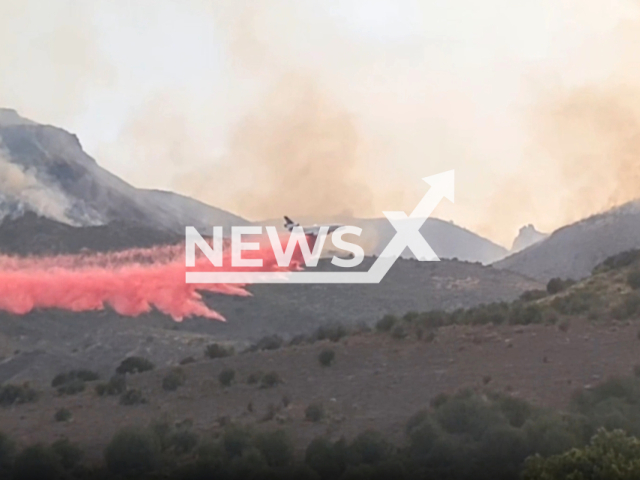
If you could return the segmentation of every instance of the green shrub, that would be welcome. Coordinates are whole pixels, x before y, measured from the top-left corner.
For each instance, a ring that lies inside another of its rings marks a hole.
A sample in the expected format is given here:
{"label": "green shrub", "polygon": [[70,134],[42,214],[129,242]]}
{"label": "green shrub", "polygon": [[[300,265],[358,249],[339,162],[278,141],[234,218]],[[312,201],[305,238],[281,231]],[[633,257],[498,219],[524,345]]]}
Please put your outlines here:
{"label": "green shrub", "polygon": [[120,402],[119,400],[120,405],[128,406],[132,406],[147,403],[146,399],[145,399],[140,391],[135,389],[127,389],[120,397]]}
{"label": "green shrub", "polygon": [[113,375],[108,382],[104,383],[100,383],[96,385],[95,389],[98,396],[105,396],[120,395],[126,391],[126,377],[123,375]]}
{"label": "green shrub", "polygon": [[588,480],[626,480],[640,478],[640,441],[634,437],[630,437],[624,432],[620,430],[609,432],[602,429],[593,437],[588,445],[582,448],[575,448],[564,453],[546,458],[536,455],[526,460],[522,476],[522,480],[563,480],[567,479]]}
{"label": "green shrub", "polygon": [[0,432],[0,478],[10,478],[10,472],[13,466],[14,459],[15,455],[15,445],[13,441],[4,433]]}
{"label": "green shrub", "polygon": [[533,290],[529,290],[522,293],[519,297],[521,301],[526,302],[531,302],[539,300],[546,297],[548,294],[547,290],[535,289]]}
{"label": "green shrub", "polygon": [[322,479],[331,479],[340,478],[347,467],[347,449],[346,442],[343,440],[333,443],[322,436],[311,441],[307,447],[305,453],[305,463],[316,472],[319,474]]}
{"label": "green shrub", "polygon": [[328,340],[333,342],[337,342],[348,335],[348,331],[346,327],[338,323],[321,326],[317,329],[312,338],[317,341]]}
{"label": "green shrub", "polygon": [[219,373],[218,379],[221,385],[226,387],[231,385],[235,377],[235,370],[228,368],[226,368]]}
{"label": "green shrub", "polygon": [[284,341],[280,336],[276,335],[270,335],[262,338],[258,342],[252,349],[257,351],[270,350],[276,350],[282,347],[284,343]]}
{"label": "green shrub", "polygon": [[368,430],[357,435],[348,448],[348,455],[349,463],[354,465],[367,464],[377,464],[386,460],[391,457],[395,450],[392,444],[386,440],[382,434],[376,431]]}
{"label": "green shrub", "polygon": [[322,404],[317,403],[313,403],[308,406],[305,410],[305,419],[312,422],[319,422],[324,418],[325,414]]}
{"label": "green shrub", "polygon": [[61,395],[73,395],[85,391],[85,382],[79,379],[75,379],[61,385],[57,388],[57,392]]}
{"label": "green shrub", "polygon": [[205,356],[212,359],[228,357],[234,355],[235,352],[233,347],[229,346],[229,347],[221,345],[217,343],[209,344],[205,349]]}
{"label": "green shrub", "polygon": [[397,321],[397,317],[393,315],[387,314],[381,319],[376,323],[376,330],[379,332],[389,332],[394,325],[395,325]]}
{"label": "green shrub", "polygon": [[272,372],[267,373],[262,376],[260,382],[260,388],[271,388],[276,386],[283,382],[280,377],[277,373],[272,371]]}
{"label": "green shrub", "polygon": [[115,434],[105,450],[105,460],[106,466],[109,472],[115,475],[129,476],[142,475],[151,472],[158,466],[160,459],[160,448],[158,442],[150,433],[146,431],[129,428],[122,430]]}
{"label": "green shrub", "polygon": [[549,280],[546,286],[546,290],[548,294],[553,295],[561,292],[566,289],[565,283],[562,279],[558,278],[553,278]]}
{"label": "green shrub", "polygon": [[252,436],[250,431],[246,428],[234,425],[230,425],[224,429],[222,437],[222,445],[227,455],[231,458],[238,457],[251,447],[252,441]]}
{"label": "green shrub", "polygon": [[398,325],[394,326],[391,332],[392,339],[393,338],[399,340],[406,338],[407,334],[403,326],[401,325]]}
{"label": "green shrub", "polygon": [[293,445],[283,430],[277,430],[276,431],[260,433],[255,437],[254,442],[255,447],[261,452],[265,459],[268,466],[273,467],[280,468],[288,466],[292,464],[294,459],[294,450]]}
{"label": "green shrub", "polygon": [[180,455],[190,453],[198,445],[198,435],[188,430],[181,429],[168,436],[168,447],[173,449],[174,452]]}
{"label": "green shrub", "polygon": [[72,418],[72,414],[69,410],[65,408],[60,408],[62,409],[57,410],[54,416],[54,419],[58,422],[64,422],[68,421]]}
{"label": "green shrub", "polygon": [[320,353],[318,357],[319,362],[322,366],[326,367],[331,365],[333,362],[335,358],[335,354],[334,350],[330,349],[323,349]]}
{"label": "green shrub", "polygon": [[57,455],[49,448],[43,445],[37,444],[26,448],[16,456],[14,466],[13,480],[57,480],[61,478],[63,473],[63,468]]}
{"label": "green shrub", "polygon": [[164,377],[162,381],[162,388],[166,391],[174,391],[176,390],[185,383],[186,376],[183,370],[179,368],[175,368]]}
{"label": "green shrub", "polygon": [[70,470],[80,464],[84,456],[83,452],[78,445],[70,442],[66,437],[55,441],[51,446],[51,449],[58,458],[62,467],[66,470]]}
{"label": "green shrub", "polygon": [[20,385],[9,384],[0,386],[0,406],[8,406],[18,404],[30,403],[36,401],[38,397],[38,395],[36,391],[30,387],[28,383]]}
{"label": "green shrub", "polygon": [[257,384],[261,380],[263,376],[263,372],[252,372],[247,378],[247,384]]}
{"label": "green shrub", "polygon": [[628,250],[609,257],[603,262],[594,269],[594,272],[610,269],[619,269],[630,265],[636,261],[640,256],[640,250]]}
{"label": "green shrub", "polygon": [[89,382],[94,381],[99,379],[99,374],[89,370],[82,369],[78,370],[74,370],[56,375],[52,381],[51,386],[55,388],[74,381],[79,380],[83,382]]}
{"label": "green shrub", "polygon": [[640,270],[635,270],[631,272],[630,272],[627,277],[627,283],[632,289],[636,290],[640,288]]}
{"label": "green shrub", "polygon": [[154,364],[148,360],[142,357],[132,356],[134,357],[129,357],[122,361],[120,365],[116,368],[116,373],[121,375],[126,374],[134,374],[152,370],[155,368]]}

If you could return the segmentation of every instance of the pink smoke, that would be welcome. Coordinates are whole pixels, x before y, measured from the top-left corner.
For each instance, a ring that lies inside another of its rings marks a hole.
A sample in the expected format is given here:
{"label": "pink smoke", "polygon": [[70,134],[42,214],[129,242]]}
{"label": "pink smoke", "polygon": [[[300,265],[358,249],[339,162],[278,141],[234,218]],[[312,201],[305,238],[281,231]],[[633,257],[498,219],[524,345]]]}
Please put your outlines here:
{"label": "pink smoke", "polygon": [[[224,321],[221,315],[205,305],[200,292],[207,291],[230,295],[250,296],[244,285],[214,284],[186,284],[185,279],[185,255],[184,244],[143,249],[135,249],[112,253],[89,253],[42,257],[13,257],[0,255],[0,309],[16,314],[25,314],[35,309],[55,308],[77,312],[103,309],[107,306],[124,316],[137,316],[154,308],[178,321],[191,316],[197,316]],[[260,250],[243,252],[243,258],[263,258],[262,271],[278,271],[283,269],[277,265],[273,252],[269,244],[264,244]],[[196,261],[195,271],[240,271],[249,269],[224,267],[216,268],[201,254]],[[301,256],[297,247],[290,269],[300,268]],[[229,265],[230,252],[224,251],[224,265]]]}

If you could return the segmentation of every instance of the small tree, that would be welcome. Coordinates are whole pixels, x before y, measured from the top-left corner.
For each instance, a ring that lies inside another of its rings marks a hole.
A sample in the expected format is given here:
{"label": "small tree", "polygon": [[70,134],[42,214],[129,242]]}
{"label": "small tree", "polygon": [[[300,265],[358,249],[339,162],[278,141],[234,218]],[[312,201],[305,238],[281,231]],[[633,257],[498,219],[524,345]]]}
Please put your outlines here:
{"label": "small tree", "polygon": [[591,440],[590,444],[580,449],[574,448],[562,454],[545,458],[539,455],[527,458],[522,475],[523,480],[563,480],[567,479],[594,480],[624,480],[640,478],[640,441],[634,437],[629,437],[625,432],[618,430],[610,432],[600,429]]}
{"label": "small tree", "polygon": [[221,385],[226,387],[230,386],[233,381],[235,377],[235,370],[228,368],[226,368],[219,373],[218,379]]}
{"label": "small tree", "polygon": [[72,418],[72,414],[69,410],[65,408],[61,408],[55,413],[54,417],[57,422],[64,422],[68,421]]}
{"label": "small tree", "polygon": [[379,332],[389,332],[394,325],[396,324],[397,320],[395,316],[388,314],[381,319],[376,323],[376,330]]}
{"label": "small tree", "polygon": [[335,357],[335,353],[334,350],[330,349],[323,349],[320,353],[318,357],[319,362],[322,366],[327,367],[331,365],[334,361]]}
{"label": "small tree", "polygon": [[274,387],[282,382],[280,376],[275,372],[270,372],[262,376],[260,383],[260,388],[270,388]]}
{"label": "small tree", "polygon": [[62,476],[63,470],[60,460],[56,454],[49,448],[43,445],[40,444],[28,447],[19,454],[17,456],[15,460],[13,478],[16,480],[29,480],[33,479],[44,480],[57,480]]}
{"label": "small tree", "polygon": [[175,368],[164,377],[162,383],[162,388],[166,391],[174,391],[184,384],[186,376],[183,370],[179,368]]}
{"label": "small tree", "polygon": [[152,370],[155,368],[154,364],[145,358],[141,357],[132,356],[127,358],[121,362],[121,364],[117,367],[116,372],[118,374],[132,374],[139,373]]}
{"label": "small tree", "polygon": [[228,357],[233,355],[234,351],[233,347],[226,347],[217,343],[209,344],[205,349],[205,356],[212,359]]}
{"label": "small tree", "polygon": [[306,420],[313,422],[319,422],[324,418],[325,414],[322,404],[318,403],[313,403],[308,406],[305,410],[305,416]]}
{"label": "small tree", "polygon": [[117,432],[108,445],[105,451],[105,460],[107,468],[112,474],[125,476],[142,475],[151,471],[156,467],[160,459],[160,449],[157,440],[149,433],[143,430],[131,429],[127,429]]}

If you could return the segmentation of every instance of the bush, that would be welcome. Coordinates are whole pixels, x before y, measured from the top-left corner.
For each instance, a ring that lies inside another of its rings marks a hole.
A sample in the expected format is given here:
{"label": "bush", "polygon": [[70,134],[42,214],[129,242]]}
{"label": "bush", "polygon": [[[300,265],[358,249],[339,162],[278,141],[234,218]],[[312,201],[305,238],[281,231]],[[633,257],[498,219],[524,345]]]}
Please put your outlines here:
{"label": "bush", "polygon": [[218,377],[218,379],[221,385],[226,387],[231,385],[235,377],[235,370],[228,368],[221,371]]}
{"label": "bush", "polygon": [[277,335],[269,335],[271,336],[266,336],[259,340],[257,344],[253,348],[253,350],[263,351],[264,350],[276,350],[282,347],[284,343],[283,339]]}
{"label": "bush", "polygon": [[55,413],[54,418],[57,422],[64,422],[68,421],[72,418],[72,414],[69,410],[65,408],[61,408]]}
{"label": "bush", "polygon": [[397,317],[388,314],[386,315],[376,323],[376,330],[379,332],[389,332],[394,325],[395,325],[397,321]]}
{"label": "bush", "polygon": [[55,388],[75,381],[88,382],[94,381],[99,379],[99,374],[95,372],[89,370],[83,369],[78,370],[72,370],[68,372],[56,375],[52,381],[51,386]]}
{"label": "bush", "polygon": [[245,428],[233,425],[229,425],[224,431],[222,438],[222,445],[228,456],[232,458],[242,455],[251,445],[252,436],[249,430]]}
{"label": "bush", "polygon": [[10,478],[10,470],[12,469],[14,460],[15,452],[15,445],[13,441],[4,433],[0,432],[0,478]]}
{"label": "bush", "polygon": [[83,452],[77,445],[72,443],[68,439],[64,438],[56,441],[51,445],[51,449],[58,458],[63,468],[69,470],[78,465],[82,460],[84,456]]}
{"label": "bush", "polygon": [[247,378],[247,384],[256,384],[261,380],[263,376],[263,372],[252,372]]}
{"label": "bush", "polygon": [[333,362],[335,357],[335,353],[334,350],[330,349],[323,349],[320,353],[318,357],[318,359],[321,365],[325,367],[330,366]]}
{"label": "bush", "polygon": [[618,269],[630,265],[636,261],[640,256],[640,250],[630,250],[619,253],[608,258],[594,269],[594,272],[597,272],[601,270],[614,269]]}
{"label": "bush", "polygon": [[587,446],[579,449],[575,448],[564,453],[546,458],[536,455],[526,460],[522,476],[523,480],[563,480],[567,479],[594,480],[625,480],[635,478],[640,478],[640,441],[620,430],[608,432],[603,429],[598,431]]}
{"label": "bush", "polygon": [[198,435],[190,431],[182,429],[171,434],[168,439],[168,447],[173,449],[174,452],[180,455],[189,453],[198,445]]}
{"label": "bush", "polygon": [[185,383],[186,376],[183,370],[179,368],[175,368],[163,378],[162,383],[162,388],[166,391],[174,391],[176,390]]}
{"label": "bush", "polygon": [[546,290],[548,294],[553,295],[562,292],[566,287],[565,283],[562,279],[558,278],[553,278],[547,283]]}
{"label": "bush", "polygon": [[43,445],[40,444],[28,447],[16,456],[14,467],[13,480],[57,480],[62,477],[63,469],[59,458],[52,450]]}
{"label": "bush", "polygon": [[116,368],[116,373],[121,375],[128,374],[134,374],[152,370],[155,368],[154,364],[148,360],[142,357],[132,356],[134,357],[129,357],[122,361],[120,365]]}
{"label": "bush", "polygon": [[180,365],[184,365],[191,364],[196,362],[195,358],[191,356],[190,356],[183,358],[179,363]]}
{"label": "bush", "polygon": [[262,376],[260,383],[260,388],[272,388],[283,382],[279,375],[275,372],[269,372]]}
{"label": "bush", "polygon": [[126,429],[117,432],[108,445],[105,451],[105,460],[107,468],[111,474],[126,476],[141,475],[153,471],[158,465],[160,458],[160,450],[158,442],[149,432],[133,429]]}
{"label": "bush", "polygon": [[321,326],[317,329],[313,337],[316,341],[329,340],[333,342],[337,342],[348,335],[348,329],[341,324],[337,323],[336,324],[332,324]]}
{"label": "bush", "polygon": [[96,392],[99,396],[116,395],[120,395],[126,391],[126,377],[123,375],[113,375],[107,383],[103,383],[97,384],[95,388]]}
{"label": "bush", "polygon": [[234,354],[234,347],[226,347],[216,343],[214,343],[207,346],[205,350],[205,356],[212,359],[228,357]]}
{"label": "bush", "polygon": [[21,385],[15,385],[11,384],[0,386],[0,406],[8,406],[16,404],[21,404],[33,402],[37,400],[38,396],[37,392],[28,385],[28,382]]}
{"label": "bush", "polygon": [[85,382],[79,379],[75,379],[61,385],[57,388],[57,392],[62,395],[71,395],[79,393],[85,390]]}
{"label": "bush", "polygon": [[307,447],[305,453],[305,463],[321,476],[322,479],[331,479],[340,478],[347,467],[347,451],[346,442],[343,440],[333,443],[328,439],[320,437],[311,441]]}
{"label": "bush", "polygon": [[139,390],[131,389],[127,389],[120,397],[120,402],[119,400],[120,405],[129,406],[137,405],[147,403],[146,399],[142,395],[142,394]]}
{"label": "bush", "polygon": [[309,405],[305,410],[305,419],[312,422],[319,422],[324,418],[325,414],[324,409],[322,405],[318,403],[314,403]]}
{"label": "bush", "polygon": [[640,288],[640,270],[635,270],[631,272],[630,272],[627,277],[627,283],[632,289],[636,290]]}
{"label": "bush", "polygon": [[534,290],[530,290],[523,292],[520,296],[520,300],[524,302],[530,302],[538,300],[545,298],[548,294],[547,290],[535,289]]}
{"label": "bush", "polygon": [[406,338],[407,334],[405,330],[402,325],[398,325],[394,326],[391,332],[392,339],[393,338],[399,340]]}
{"label": "bush", "polygon": [[358,435],[349,446],[348,451],[349,462],[354,465],[367,464],[378,464],[389,458],[394,452],[394,447],[384,437],[380,432],[369,430]]}
{"label": "bush", "polygon": [[262,433],[256,436],[254,442],[255,447],[261,452],[265,459],[268,466],[273,467],[280,468],[288,466],[292,464],[294,459],[294,449],[292,444],[285,432],[281,430]]}

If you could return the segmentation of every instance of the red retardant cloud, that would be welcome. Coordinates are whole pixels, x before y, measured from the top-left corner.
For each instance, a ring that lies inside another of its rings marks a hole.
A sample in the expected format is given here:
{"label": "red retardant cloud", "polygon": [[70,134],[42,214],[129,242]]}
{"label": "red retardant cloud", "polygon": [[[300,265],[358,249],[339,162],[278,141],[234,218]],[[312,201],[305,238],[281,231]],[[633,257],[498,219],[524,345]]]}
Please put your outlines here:
{"label": "red retardant cloud", "polygon": [[[16,314],[25,314],[35,309],[57,308],[76,312],[104,309],[107,305],[121,315],[136,316],[149,311],[154,308],[178,321],[191,316],[196,316],[225,321],[221,315],[205,305],[199,292],[206,291],[230,295],[247,296],[251,294],[241,285],[217,284],[186,284],[185,252],[184,245],[144,249],[136,249],[112,253],[67,255],[40,257],[18,257],[0,256],[0,309]],[[202,255],[197,256],[195,271],[223,271],[249,270],[274,271],[283,270],[276,263],[272,249],[267,242],[260,250],[243,252],[243,258],[263,258],[263,267],[250,269],[216,268]],[[301,257],[297,248],[290,269],[300,269]],[[224,265],[230,265],[230,252],[225,250]]]}

